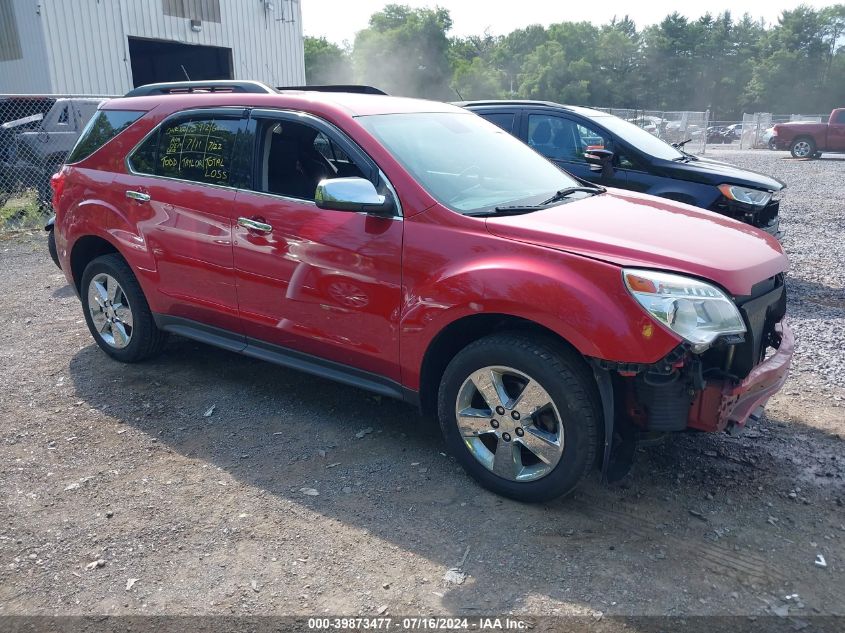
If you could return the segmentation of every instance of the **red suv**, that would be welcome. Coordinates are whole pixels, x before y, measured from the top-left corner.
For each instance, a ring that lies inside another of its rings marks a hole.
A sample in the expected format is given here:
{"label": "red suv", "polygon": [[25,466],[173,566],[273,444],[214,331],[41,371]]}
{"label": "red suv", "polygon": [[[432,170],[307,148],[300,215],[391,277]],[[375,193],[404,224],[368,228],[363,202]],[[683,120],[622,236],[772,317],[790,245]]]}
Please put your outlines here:
{"label": "red suv", "polygon": [[501,129],[464,109],[440,103],[369,94],[273,90],[257,83],[147,86],[103,105],[54,181],[55,241],[62,270],[80,296],[87,325],[100,348],[117,360],[135,363],[160,351],[169,332],[409,401],[438,417],[449,448],[473,478],[498,493],[524,500],[543,500],[570,492],[596,466],[607,475],[626,462],[639,432],[725,429],[741,425],[785,382],[794,340],[784,322],[786,257],[776,240],[762,231],[708,211],[634,192],[602,188],[574,178]]}

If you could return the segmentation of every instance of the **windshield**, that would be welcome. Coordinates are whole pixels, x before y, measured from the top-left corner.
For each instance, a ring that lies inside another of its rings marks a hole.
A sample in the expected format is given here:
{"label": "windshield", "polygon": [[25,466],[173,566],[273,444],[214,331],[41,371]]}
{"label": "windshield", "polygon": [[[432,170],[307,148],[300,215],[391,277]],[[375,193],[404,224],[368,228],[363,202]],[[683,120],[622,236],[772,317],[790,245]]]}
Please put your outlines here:
{"label": "windshield", "polygon": [[621,139],[646,154],[665,160],[677,160],[684,158],[683,154],[669,144],[636,125],[615,116],[603,116],[597,122],[602,125]]}
{"label": "windshield", "polygon": [[361,116],[358,121],[380,141],[432,196],[445,205],[461,213],[474,213],[493,209],[498,206],[520,204],[537,204],[546,200],[558,190],[579,185],[577,181],[508,133],[470,112],[439,112]]}

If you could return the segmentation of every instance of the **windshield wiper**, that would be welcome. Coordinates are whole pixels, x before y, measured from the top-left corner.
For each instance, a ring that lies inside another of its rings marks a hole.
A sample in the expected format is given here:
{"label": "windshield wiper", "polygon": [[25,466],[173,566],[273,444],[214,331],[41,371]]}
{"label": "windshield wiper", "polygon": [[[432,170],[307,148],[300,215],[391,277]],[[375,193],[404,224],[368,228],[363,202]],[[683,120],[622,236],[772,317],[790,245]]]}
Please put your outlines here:
{"label": "windshield wiper", "polygon": [[473,212],[468,212],[463,215],[474,217],[484,217],[499,216],[518,215],[535,211],[541,210],[548,207],[538,205],[513,205],[511,206],[499,206],[489,210]]}
{"label": "windshield wiper", "polygon": [[595,195],[606,191],[605,187],[595,186],[579,186],[577,187],[571,187],[559,190],[551,198],[536,205],[504,205],[498,206],[491,210],[465,214],[476,217],[502,216],[509,215],[517,215],[545,209],[557,202],[559,202],[573,193],[581,192],[588,193]]}
{"label": "windshield wiper", "polygon": [[573,193],[581,192],[588,193],[595,195],[606,191],[605,187],[595,186],[580,186],[576,187],[570,187],[559,190],[551,197],[537,206],[541,208],[547,205],[557,202],[567,197]]}
{"label": "windshield wiper", "polygon": [[686,144],[692,141],[692,138],[689,138],[683,141],[671,144],[673,148],[679,151],[683,156],[672,159],[672,160],[677,161],[690,162],[691,160],[695,160],[695,157],[687,152],[686,152],[684,148]]}

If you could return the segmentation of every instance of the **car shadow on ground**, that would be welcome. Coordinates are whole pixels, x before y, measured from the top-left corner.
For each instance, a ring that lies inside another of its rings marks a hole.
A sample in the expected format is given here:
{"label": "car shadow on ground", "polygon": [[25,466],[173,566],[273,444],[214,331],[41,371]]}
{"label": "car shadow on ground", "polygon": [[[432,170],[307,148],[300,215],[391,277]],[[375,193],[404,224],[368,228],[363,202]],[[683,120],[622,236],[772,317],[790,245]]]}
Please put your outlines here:
{"label": "car shadow on ground", "polygon": [[[444,451],[438,428],[409,406],[311,376],[174,337],[161,358],[129,367],[110,360],[93,344],[82,349],[71,359],[70,370],[77,397],[117,421],[132,426],[183,457],[217,466],[242,483],[293,502],[446,568],[458,568],[466,577],[461,585],[434,577],[426,587],[448,612],[468,614],[528,608],[536,595],[606,613],[749,613],[761,604],[725,603],[725,595],[795,590],[800,581],[787,554],[772,556],[807,509],[796,502],[781,509],[784,481],[842,481],[843,470],[817,473],[813,469],[831,468],[818,446],[835,444],[835,439],[806,426],[799,431],[810,440],[797,450],[784,437],[797,432],[794,425],[769,420],[740,438],[705,434],[677,436],[658,446],[641,449],[633,473],[619,484],[603,486],[593,477],[571,498],[531,506],[501,498],[479,488]],[[831,588],[827,609],[842,608],[842,598]],[[319,497],[302,494],[302,488],[318,489]]]}
{"label": "car shadow on ground", "polygon": [[67,284],[55,289],[51,294],[51,298],[67,298],[74,297],[76,294],[72,286],[68,284]]}

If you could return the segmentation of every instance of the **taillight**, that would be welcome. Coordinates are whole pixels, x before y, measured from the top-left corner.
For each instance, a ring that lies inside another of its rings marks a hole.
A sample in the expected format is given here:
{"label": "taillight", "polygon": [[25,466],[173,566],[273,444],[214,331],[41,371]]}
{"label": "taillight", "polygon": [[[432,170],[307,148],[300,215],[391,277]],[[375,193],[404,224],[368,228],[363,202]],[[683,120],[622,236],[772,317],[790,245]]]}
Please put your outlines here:
{"label": "taillight", "polygon": [[58,205],[62,195],[65,186],[66,176],[66,167],[62,166],[50,179],[50,184],[53,191],[52,204],[55,213],[58,211]]}

